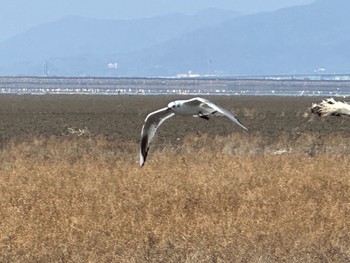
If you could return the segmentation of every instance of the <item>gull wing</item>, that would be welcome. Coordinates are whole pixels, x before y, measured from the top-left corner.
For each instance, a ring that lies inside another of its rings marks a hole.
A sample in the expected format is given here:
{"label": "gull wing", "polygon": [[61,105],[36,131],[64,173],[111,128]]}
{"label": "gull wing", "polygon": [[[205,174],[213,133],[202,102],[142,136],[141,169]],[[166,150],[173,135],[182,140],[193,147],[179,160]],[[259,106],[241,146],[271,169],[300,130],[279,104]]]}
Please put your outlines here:
{"label": "gull wing", "polygon": [[173,116],[174,114],[175,113],[171,112],[169,108],[164,108],[159,110],[158,110],[149,114],[148,115],[145,120],[141,133],[141,139],[140,160],[140,166],[143,166],[146,160],[147,154],[148,154],[149,146],[159,126],[167,119]]}
{"label": "gull wing", "polygon": [[196,97],[197,98],[193,98],[183,102],[188,105],[195,106],[199,107],[203,102],[210,102],[207,100],[202,98]]}
{"label": "gull wing", "polygon": [[234,122],[241,127],[246,130],[249,130],[239,122],[238,119],[235,118],[234,115],[225,109],[220,107],[213,103],[208,100],[201,98],[194,98],[193,101],[194,104],[196,100],[197,101],[201,103],[200,104],[201,107],[206,106],[210,108],[228,118],[232,121]]}

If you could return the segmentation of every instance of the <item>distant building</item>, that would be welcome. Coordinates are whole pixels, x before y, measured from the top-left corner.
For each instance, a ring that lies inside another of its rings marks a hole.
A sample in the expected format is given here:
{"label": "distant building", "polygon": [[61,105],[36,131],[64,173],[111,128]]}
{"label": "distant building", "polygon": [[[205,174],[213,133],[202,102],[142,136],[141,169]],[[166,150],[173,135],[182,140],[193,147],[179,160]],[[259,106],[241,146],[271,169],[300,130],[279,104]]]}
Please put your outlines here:
{"label": "distant building", "polygon": [[111,62],[106,66],[110,69],[117,69],[118,67],[118,63],[113,63]]}
{"label": "distant building", "polygon": [[193,78],[200,77],[200,75],[198,74],[193,74],[192,71],[188,71],[188,73],[184,73],[178,74],[175,76],[178,78]]}

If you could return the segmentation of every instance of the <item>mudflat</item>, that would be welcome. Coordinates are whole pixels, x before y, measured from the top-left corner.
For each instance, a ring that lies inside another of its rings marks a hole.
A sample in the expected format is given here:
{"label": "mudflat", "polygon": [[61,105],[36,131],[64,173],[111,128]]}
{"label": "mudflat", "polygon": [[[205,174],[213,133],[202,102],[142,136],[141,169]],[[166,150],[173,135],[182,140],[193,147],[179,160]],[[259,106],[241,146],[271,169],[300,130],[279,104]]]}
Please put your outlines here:
{"label": "mudflat", "polygon": [[[138,141],[142,125],[148,113],[166,106],[171,100],[191,98],[187,96],[118,96],[84,95],[0,95],[0,137],[3,144],[10,139],[20,140],[31,137],[67,136],[67,128],[82,129],[88,129],[90,136],[101,135],[112,141]],[[309,109],[312,103],[321,101],[320,97],[283,97],[251,96],[205,96],[211,101],[229,110],[249,129],[250,133],[258,133],[267,140],[273,140],[282,133],[294,136],[304,133],[312,133],[318,136],[333,134],[350,137],[350,119],[346,117],[331,117],[321,118],[312,114]],[[234,133],[241,133],[245,132],[227,119],[222,117],[213,117],[208,121],[198,118],[174,117],[163,124],[159,130],[154,142],[169,142],[183,138],[188,134],[228,135]]]}

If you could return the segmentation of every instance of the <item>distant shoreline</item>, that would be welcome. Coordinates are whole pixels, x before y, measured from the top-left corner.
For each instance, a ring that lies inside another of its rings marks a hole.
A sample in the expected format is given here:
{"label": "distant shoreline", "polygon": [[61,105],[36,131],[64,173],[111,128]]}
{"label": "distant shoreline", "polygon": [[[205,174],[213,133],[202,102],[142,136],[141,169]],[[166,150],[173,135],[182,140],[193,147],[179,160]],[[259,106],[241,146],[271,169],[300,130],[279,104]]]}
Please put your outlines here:
{"label": "distant shoreline", "polygon": [[216,78],[212,77],[200,78],[117,78],[95,77],[26,77],[0,77],[0,93],[5,94],[77,94],[134,95],[171,94],[194,95],[232,95],[295,96],[350,96],[350,80],[321,80],[299,79],[280,79],[270,78],[266,79],[250,78]]}

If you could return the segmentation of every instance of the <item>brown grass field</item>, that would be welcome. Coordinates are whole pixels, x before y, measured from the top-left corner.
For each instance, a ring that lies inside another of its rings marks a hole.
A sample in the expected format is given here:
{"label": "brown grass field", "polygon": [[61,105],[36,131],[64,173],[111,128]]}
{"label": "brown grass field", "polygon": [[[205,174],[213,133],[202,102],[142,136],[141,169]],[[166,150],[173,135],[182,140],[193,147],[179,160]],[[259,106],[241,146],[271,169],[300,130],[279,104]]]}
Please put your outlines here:
{"label": "brown grass field", "polygon": [[[292,97],[209,97],[212,101],[232,111],[251,132],[246,132],[224,118],[216,117],[209,120],[176,117],[164,123],[151,146],[148,159],[143,169],[138,166],[139,137],[144,118],[149,113],[180,97],[169,96],[32,96],[0,95],[1,132],[0,167],[0,262],[267,262],[350,262],[350,117],[321,117],[309,114],[308,109],[312,102],[319,102],[318,98]],[[70,134],[67,128],[86,129],[84,134]]]}

